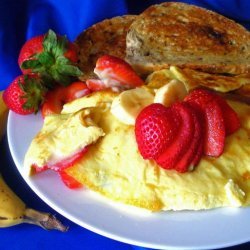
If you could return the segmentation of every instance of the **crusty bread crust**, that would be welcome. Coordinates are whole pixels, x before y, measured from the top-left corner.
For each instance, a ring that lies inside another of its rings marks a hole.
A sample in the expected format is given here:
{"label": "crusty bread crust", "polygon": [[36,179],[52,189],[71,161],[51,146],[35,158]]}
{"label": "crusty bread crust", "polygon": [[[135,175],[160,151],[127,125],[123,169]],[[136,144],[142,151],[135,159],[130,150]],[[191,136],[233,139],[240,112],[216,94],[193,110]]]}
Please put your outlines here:
{"label": "crusty bread crust", "polygon": [[91,77],[95,77],[93,71],[97,58],[105,54],[108,54],[116,56],[120,58],[124,59],[126,54],[126,35],[129,27],[134,20],[136,16],[132,15],[126,15],[124,16],[116,17],[109,19],[104,20],[92,26],[86,30],[81,33],[77,38],[75,42],[78,48],[79,59],[78,64],[79,68],[85,73],[81,78],[81,80],[85,80]]}
{"label": "crusty bread crust", "polygon": [[130,27],[127,36],[127,52],[126,60],[133,65],[137,71],[147,74],[155,70],[167,68],[171,65],[176,65],[179,67],[196,69],[212,73],[228,73],[237,74],[250,72],[250,33],[244,27],[225,17],[214,12],[195,6],[182,3],[167,2],[158,5],[154,5],[150,7],[137,17]]}

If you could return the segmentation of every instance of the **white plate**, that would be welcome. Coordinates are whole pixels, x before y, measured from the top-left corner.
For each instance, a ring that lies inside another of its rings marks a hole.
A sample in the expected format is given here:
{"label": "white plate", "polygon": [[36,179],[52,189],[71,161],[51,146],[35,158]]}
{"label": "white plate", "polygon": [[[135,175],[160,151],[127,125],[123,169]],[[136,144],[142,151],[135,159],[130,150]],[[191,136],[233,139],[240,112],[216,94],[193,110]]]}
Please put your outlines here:
{"label": "white plate", "polygon": [[231,246],[246,242],[250,240],[250,227],[249,223],[250,213],[250,208],[242,208],[218,209],[207,211],[199,211],[193,212],[189,211],[177,212],[149,213],[142,210],[135,210],[130,207],[118,205],[87,190],[71,190],[64,186],[55,173],[51,172],[45,172],[31,178],[23,176],[22,171],[23,160],[26,151],[33,137],[42,126],[42,119],[40,115],[21,116],[10,112],[8,122],[8,140],[12,156],[19,171],[27,183],[39,197],[54,209],[67,218],[83,227],[100,234],[116,240],[140,246],[161,249],[213,249]]}

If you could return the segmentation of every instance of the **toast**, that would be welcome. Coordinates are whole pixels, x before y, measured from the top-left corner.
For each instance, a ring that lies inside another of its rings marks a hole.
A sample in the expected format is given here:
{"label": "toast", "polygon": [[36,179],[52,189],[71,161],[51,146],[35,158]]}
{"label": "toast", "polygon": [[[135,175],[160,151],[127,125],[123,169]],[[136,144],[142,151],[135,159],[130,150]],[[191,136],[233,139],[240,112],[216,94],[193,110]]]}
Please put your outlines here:
{"label": "toast", "polygon": [[189,68],[211,73],[218,73],[241,74],[250,72],[250,33],[244,27],[229,19],[217,13],[195,6],[183,3],[167,2],[157,5],[153,5],[140,14],[132,24],[129,29],[126,40],[127,47],[126,52],[126,59],[136,70],[142,74],[146,74],[174,65],[183,68]]}
{"label": "toast", "polygon": [[126,54],[126,35],[129,27],[134,20],[136,16],[132,15],[123,15],[125,16],[110,18],[112,19],[106,19],[90,27],[79,35],[76,40],[75,43],[78,49],[78,56],[79,60],[78,63],[78,67],[83,71],[84,75],[79,79],[84,80],[91,78],[96,77],[93,72],[97,59],[101,56],[105,54],[109,54],[124,59]]}

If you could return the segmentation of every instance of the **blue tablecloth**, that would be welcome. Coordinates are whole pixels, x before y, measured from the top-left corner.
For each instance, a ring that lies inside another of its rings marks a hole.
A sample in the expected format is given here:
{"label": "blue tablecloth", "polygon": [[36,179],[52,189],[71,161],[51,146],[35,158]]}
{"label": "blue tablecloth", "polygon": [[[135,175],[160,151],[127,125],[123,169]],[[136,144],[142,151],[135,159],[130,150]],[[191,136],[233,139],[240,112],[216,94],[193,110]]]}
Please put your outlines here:
{"label": "blue tablecloth", "polygon": [[[0,90],[5,89],[8,85],[20,72],[17,63],[17,59],[20,48],[27,39],[39,34],[45,33],[50,28],[61,34],[66,34],[72,42],[80,32],[89,26],[105,18],[126,14],[138,14],[148,6],[155,3],[164,2],[150,0],[146,1],[134,0],[71,0],[60,1],[58,0],[0,0]],[[146,249],[139,247],[133,246],[115,241],[96,234],[85,229],[71,222],[54,211],[32,192],[17,171],[10,154],[8,147],[6,135],[0,145],[1,148],[0,169],[11,188],[31,207],[56,214],[59,219],[71,229],[66,233],[45,231],[38,227],[24,224],[10,228],[0,229],[0,249],[18,250],[23,249],[27,250],[38,249],[68,249],[105,250],[120,249],[118,250]],[[230,0],[226,1],[220,0],[215,1],[211,0],[192,0],[187,2],[211,9],[234,19],[249,28],[250,20],[249,10],[250,2],[246,0],[244,1]],[[235,247],[228,249],[250,249],[250,243]]]}

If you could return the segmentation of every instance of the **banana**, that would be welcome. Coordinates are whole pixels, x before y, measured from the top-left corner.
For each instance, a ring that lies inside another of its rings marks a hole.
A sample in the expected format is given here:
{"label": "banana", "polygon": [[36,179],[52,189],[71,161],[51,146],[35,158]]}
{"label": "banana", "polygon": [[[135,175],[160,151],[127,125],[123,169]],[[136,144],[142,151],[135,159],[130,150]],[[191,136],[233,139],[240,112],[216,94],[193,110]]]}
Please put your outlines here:
{"label": "banana", "polygon": [[6,128],[6,122],[7,118],[8,110],[5,104],[2,99],[2,95],[3,93],[1,90],[0,95],[0,140],[5,132]]}
{"label": "banana", "polygon": [[167,107],[171,106],[174,102],[183,100],[185,96],[186,96],[188,92],[183,82],[179,81],[174,79],[175,80],[172,80],[157,90],[156,91],[154,99],[154,103],[160,103]]}
{"label": "banana", "polygon": [[[27,207],[25,203],[14,193],[6,183],[3,178],[0,172],[0,227],[8,227],[16,225],[22,223],[27,223],[34,224],[40,226],[45,229],[56,229],[63,232],[67,231],[68,228],[66,227],[52,215],[48,213],[44,213]],[[0,140],[4,133],[6,125],[7,113],[7,108],[3,102],[2,97],[2,92],[0,92]]]}
{"label": "banana", "polygon": [[30,208],[27,208],[25,204],[9,187],[5,182],[1,174],[0,175],[0,227],[8,227],[16,225],[22,223],[27,223],[34,224],[40,226],[45,229],[56,229],[63,232],[67,231],[68,228],[66,227],[51,214],[47,213],[40,212]]}
{"label": "banana", "polygon": [[154,95],[145,87],[140,87],[142,88],[138,88],[127,90],[122,92],[116,97],[114,99],[111,106],[111,113],[118,119],[122,122],[128,125],[134,125],[135,123],[136,118],[141,110],[146,106],[152,103],[154,99]]}

